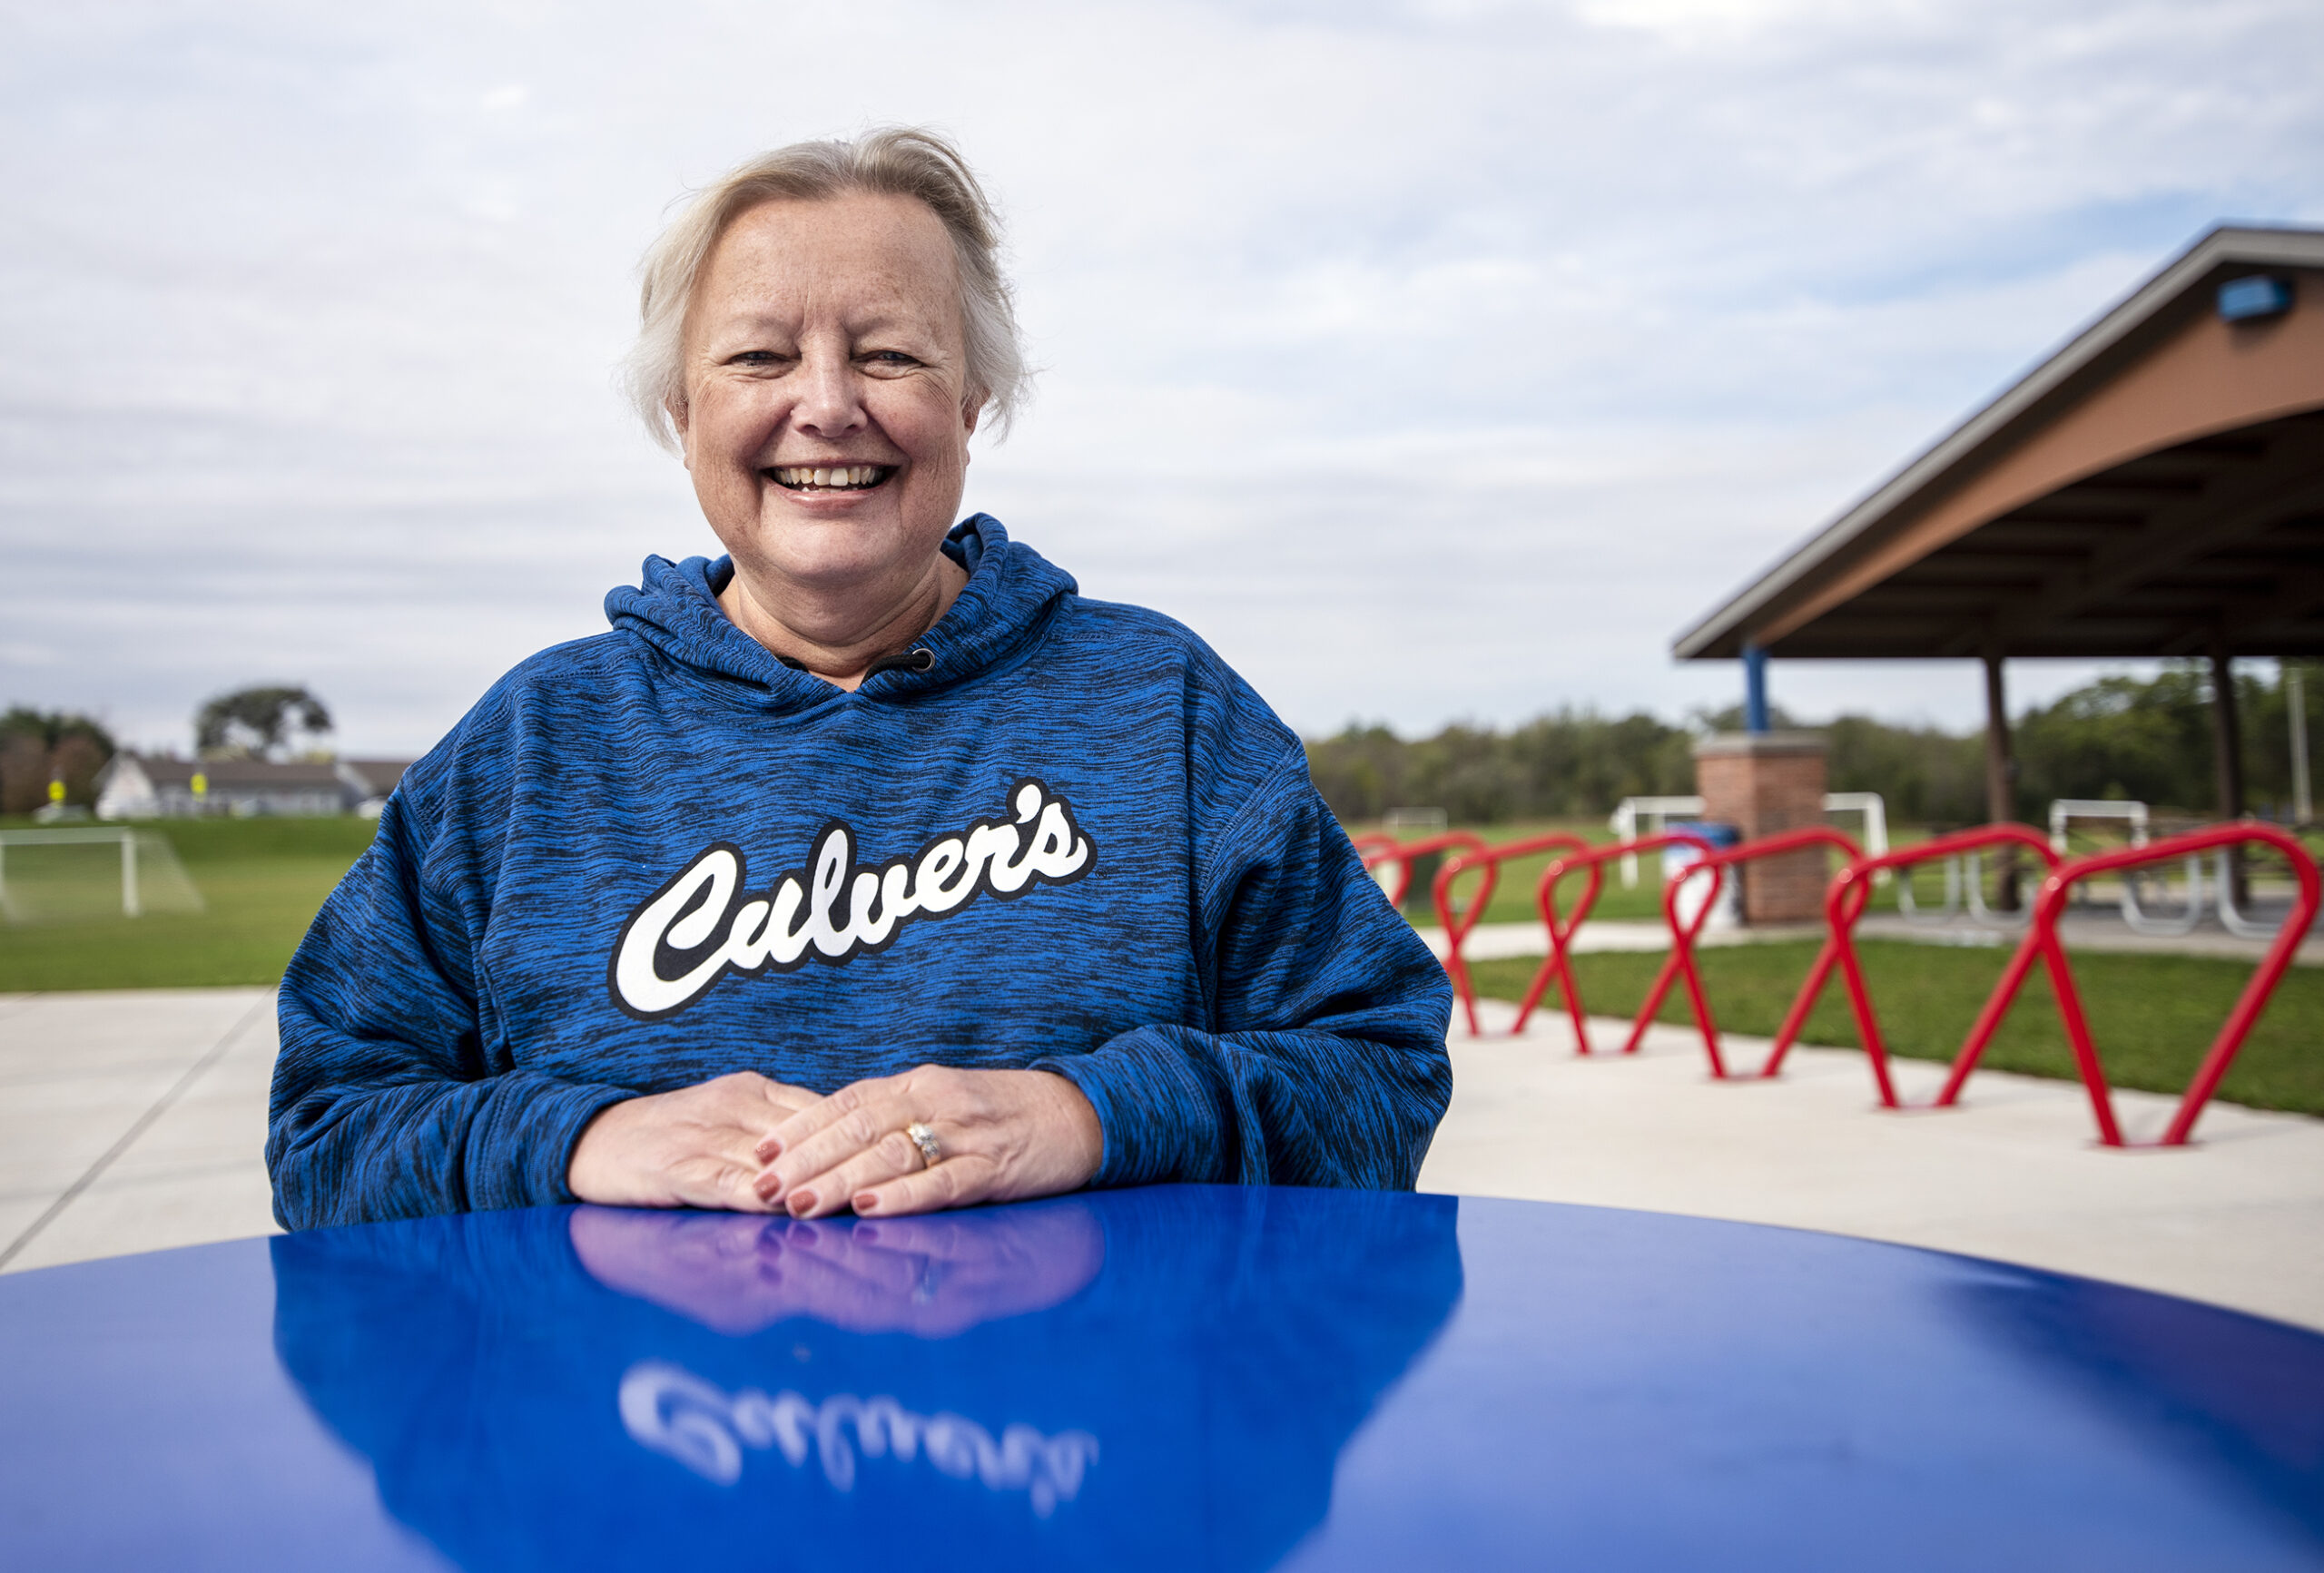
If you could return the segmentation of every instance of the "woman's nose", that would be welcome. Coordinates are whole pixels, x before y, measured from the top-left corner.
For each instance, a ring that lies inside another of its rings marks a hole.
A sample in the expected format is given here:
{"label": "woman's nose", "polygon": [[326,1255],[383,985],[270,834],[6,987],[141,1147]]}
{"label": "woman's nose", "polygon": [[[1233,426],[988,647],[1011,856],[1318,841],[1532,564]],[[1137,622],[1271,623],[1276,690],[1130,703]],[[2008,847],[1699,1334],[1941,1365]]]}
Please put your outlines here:
{"label": "woman's nose", "polygon": [[817,345],[806,349],[801,368],[802,386],[792,420],[795,428],[826,437],[842,437],[858,430],[866,423],[857,373],[842,346]]}

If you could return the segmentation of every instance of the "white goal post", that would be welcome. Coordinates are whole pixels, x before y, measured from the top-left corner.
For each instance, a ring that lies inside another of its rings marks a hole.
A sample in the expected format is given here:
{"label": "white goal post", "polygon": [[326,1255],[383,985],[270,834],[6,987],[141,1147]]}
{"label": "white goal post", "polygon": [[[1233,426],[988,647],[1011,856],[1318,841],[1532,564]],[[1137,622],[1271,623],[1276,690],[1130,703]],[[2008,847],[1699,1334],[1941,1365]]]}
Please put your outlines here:
{"label": "white goal post", "polygon": [[[124,918],[143,917],[147,908],[146,880],[140,868],[140,839],[151,833],[126,827],[56,830],[0,830],[0,911],[14,911],[8,890],[7,852],[10,848],[117,844],[121,911]],[[172,871],[175,860],[164,857],[164,874]]]}
{"label": "white goal post", "polygon": [[[1639,796],[1622,800],[1609,821],[1619,844],[1640,840],[1640,821],[1649,821],[1649,834],[1660,832],[1672,817],[1701,815],[1706,801],[1699,796]],[[1831,792],[1824,795],[1824,811],[1861,813],[1864,823],[1863,849],[1871,856],[1879,856],[1889,849],[1887,828],[1883,796],[1874,792]],[[1624,888],[1634,888],[1638,882],[1638,864],[1635,853],[1626,853],[1620,860],[1620,873]]]}

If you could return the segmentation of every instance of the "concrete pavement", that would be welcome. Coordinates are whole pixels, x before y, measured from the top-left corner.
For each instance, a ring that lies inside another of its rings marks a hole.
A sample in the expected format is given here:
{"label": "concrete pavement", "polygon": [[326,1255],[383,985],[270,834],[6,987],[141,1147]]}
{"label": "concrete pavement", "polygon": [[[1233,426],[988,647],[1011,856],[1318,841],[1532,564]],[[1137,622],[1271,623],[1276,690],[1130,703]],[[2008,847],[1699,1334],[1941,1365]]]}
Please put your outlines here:
{"label": "concrete pavement", "polygon": [[[1778,1081],[1711,1081],[1699,1039],[1689,1027],[1652,1027],[1637,1057],[1576,1057],[1566,1022],[1538,1016],[1522,1038],[1505,1037],[1514,1007],[1481,1000],[1482,1038],[1453,1034],[1454,1098],[1420,1179],[1423,1189],[1629,1207],[1807,1228],[1983,1256],[2113,1280],[2324,1329],[2324,1120],[2211,1104],[2189,1148],[2143,1151],[2100,1148],[2081,1084],[1979,1071],[1955,1110],[1899,1113],[1878,1110],[1865,1057],[1853,1050],[1795,1048]],[[2176,1100],[2145,1093],[2117,1093],[2116,1109],[2132,1141],[2159,1135]],[[1944,1066],[1903,1060],[1895,1064],[1903,1101],[1925,1103],[1942,1081]],[[1768,1039],[1724,1036],[1729,1066],[1750,1071],[1765,1061]],[[1592,1041],[1617,1047],[1630,1024],[1598,1018]]]}
{"label": "concrete pavement", "polygon": [[[1713,1084],[1689,1029],[1656,1027],[1635,1058],[1575,1057],[1563,1018],[1541,1017],[1522,1038],[1453,1037],[1455,1097],[1421,1176],[1424,1189],[1687,1213],[1822,1230],[1978,1254],[2138,1284],[2324,1328],[2324,1121],[2212,1105],[2191,1150],[2125,1153],[2095,1148],[2087,1103],[2079,1085],[1981,1072],[1960,1111],[1901,1115],[1876,1112],[1863,1057],[1850,1050],[1796,1049],[1779,1082]],[[268,1233],[273,1229],[262,1158],[267,1087],[276,1045],[270,990],[224,989],[0,997],[0,1271]],[[2133,1136],[2160,1129],[2171,1099],[2125,1093],[2118,1106]],[[1897,1069],[1907,1096],[1926,1096],[1942,1067],[1905,1061]],[[1729,1037],[1734,1064],[1756,1066],[1765,1041]],[[1505,1033],[1512,1008],[1482,1001],[1488,1033]],[[1616,1044],[1626,1024],[1598,1021],[1599,1039]]]}
{"label": "concrete pavement", "polygon": [[267,1095],[276,1046],[271,988],[231,988],[0,996],[0,1270],[15,1271],[103,1256],[273,1232],[263,1161]]}

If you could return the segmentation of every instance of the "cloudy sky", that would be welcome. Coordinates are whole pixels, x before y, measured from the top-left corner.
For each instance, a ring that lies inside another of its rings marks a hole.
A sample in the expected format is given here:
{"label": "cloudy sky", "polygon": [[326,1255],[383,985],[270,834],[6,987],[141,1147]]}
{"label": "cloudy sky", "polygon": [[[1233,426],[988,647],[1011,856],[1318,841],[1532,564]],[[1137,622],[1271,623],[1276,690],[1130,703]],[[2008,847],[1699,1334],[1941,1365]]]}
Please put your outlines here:
{"label": "cloudy sky", "polygon": [[[1310,733],[1365,717],[1418,732],[1459,717],[1505,724],[1566,703],[1679,715],[1737,693],[1733,664],[1674,665],[1669,638],[2221,218],[2324,221],[2324,10],[2310,0],[1876,4],[1870,0],[1522,0],[566,5],[5,4],[0,19],[0,700],[95,711],[129,740],[181,745],[202,697],[251,681],[306,682],[332,703],[350,752],[422,749],[506,666],[540,645],[602,629],[601,595],[645,555],[714,550],[679,468],[635,431],[610,383],[634,311],[634,261],[675,196],[761,148],[890,120],[932,123],[958,136],[1003,202],[1042,383],[1015,437],[977,452],[968,496],[1105,596],[1153,604],[1193,624]],[[1777,699],[1811,716],[1847,708],[1965,726],[1979,712],[1974,667],[1777,664]],[[2087,670],[2027,664],[2019,697],[2057,692]]]}

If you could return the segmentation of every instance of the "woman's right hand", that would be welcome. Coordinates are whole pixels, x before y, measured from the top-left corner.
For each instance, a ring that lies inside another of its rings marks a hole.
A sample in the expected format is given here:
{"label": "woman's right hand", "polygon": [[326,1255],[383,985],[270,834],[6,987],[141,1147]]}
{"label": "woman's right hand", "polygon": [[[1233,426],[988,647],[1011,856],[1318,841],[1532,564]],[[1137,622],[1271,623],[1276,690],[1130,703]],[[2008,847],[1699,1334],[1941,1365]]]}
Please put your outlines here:
{"label": "woman's right hand", "polygon": [[756,1155],[759,1143],[787,1116],[820,1100],[820,1095],[750,1072],[738,1072],[688,1087],[630,1099],[607,1106],[585,1129],[568,1163],[567,1185],[581,1201],[617,1206],[662,1207],[686,1206],[763,1213],[781,1210],[760,1197],[755,1185],[763,1167]]}

